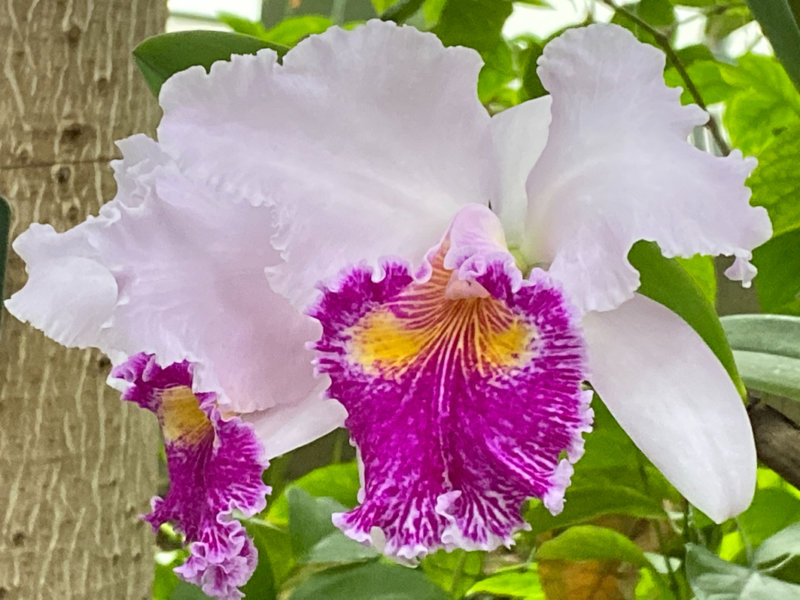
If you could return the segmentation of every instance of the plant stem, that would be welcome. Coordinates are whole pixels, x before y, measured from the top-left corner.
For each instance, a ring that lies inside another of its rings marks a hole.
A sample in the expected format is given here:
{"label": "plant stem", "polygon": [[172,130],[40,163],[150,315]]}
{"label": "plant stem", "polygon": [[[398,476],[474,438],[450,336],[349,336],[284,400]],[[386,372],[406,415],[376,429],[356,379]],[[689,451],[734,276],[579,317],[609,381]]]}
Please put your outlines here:
{"label": "plant stem", "polygon": [[[708,112],[707,107],[700,93],[677,54],[670,44],[668,37],[635,14],[623,7],[619,7],[611,0],[600,0],[615,11],[640,27],[652,36],[664,52],[669,61],[678,72],[693,100],[699,107]],[[715,119],[709,114],[709,119],[705,125],[709,131],[723,156],[727,156],[731,151]]]}
{"label": "plant stem", "polygon": [[[670,557],[667,552],[666,545],[660,526],[660,521],[656,521],[653,525],[655,532],[661,555],[664,557],[668,575],[670,587],[676,597],[680,597],[680,586],[670,560]],[[641,459],[637,454],[637,459],[639,472],[643,485],[648,496],[652,495],[651,489],[644,464]]]}
{"label": "plant stem", "polygon": [[336,26],[344,22],[345,13],[347,2],[347,0],[333,0],[332,8],[330,15],[331,20]]}

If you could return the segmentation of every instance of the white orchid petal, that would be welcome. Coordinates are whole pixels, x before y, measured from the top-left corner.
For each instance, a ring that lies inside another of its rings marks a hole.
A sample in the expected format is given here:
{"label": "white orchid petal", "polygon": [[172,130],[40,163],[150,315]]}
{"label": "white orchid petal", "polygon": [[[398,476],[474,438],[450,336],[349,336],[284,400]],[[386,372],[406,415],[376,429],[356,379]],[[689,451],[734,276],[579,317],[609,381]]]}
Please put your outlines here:
{"label": "white orchid petal", "polygon": [[499,175],[495,180],[497,188],[492,195],[492,208],[503,224],[508,242],[513,246],[520,246],[524,235],[525,221],[528,200],[525,186],[527,177],[543,150],[547,141],[550,122],[551,99],[548,95],[522,103],[493,116],[490,125],[493,145],[496,153]]}
{"label": "white orchid petal", "polygon": [[277,64],[275,54],[267,50],[255,56],[234,56],[230,62],[216,62],[208,75],[200,66],[175,75],[163,86],[160,98],[165,113],[158,132],[161,144],[191,176],[211,183],[226,195],[234,195],[251,203],[277,206],[278,232],[273,242],[287,261],[271,270],[273,287],[303,307],[315,297],[315,285],[349,264],[363,260],[374,262],[381,256],[399,254],[419,263],[427,249],[436,244],[458,207],[468,203],[488,203],[491,188],[486,147],[489,117],[476,96],[476,82],[482,59],[474,51],[461,47],[445,48],[435,36],[385,22],[372,21],[349,32],[336,28],[304,41],[286,55],[282,65]]}
{"label": "white orchid petal", "polygon": [[143,351],[157,354],[163,364],[188,359],[197,363],[195,382],[199,390],[220,392],[226,410],[251,411],[304,399],[318,386],[305,343],[319,336],[319,325],[293,308],[285,299],[271,290],[263,270],[281,260],[268,241],[272,227],[270,209],[225,201],[196,181],[186,179],[153,141],[139,135],[121,144],[127,157],[116,164],[119,193],[116,199],[102,208],[100,215],[60,235],[44,226],[33,226],[14,246],[26,261],[30,275],[28,284],[8,304],[14,314],[31,322],[65,345],[96,346],[115,360]]}
{"label": "white orchid petal", "polygon": [[[91,259],[78,256],[63,256],[54,255],[48,260],[38,261],[29,265],[27,285],[11,297],[5,304],[8,311],[22,321],[28,322],[35,327],[46,332],[49,337],[66,346],[85,348],[92,345],[93,337],[111,315],[117,300],[117,287],[115,279],[105,266]],[[29,238],[36,235],[35,230],[27,232]]]}
{"label": "white orchid petal", "polygon": [[638,294],[612,312],[588,312],[583,322],[589,353],[592,385],[616,419],[636,444],[675,487],[691,502],[717,522],[739,514],[750,504],[755,489],[756,459],[753,435],[742,400],[725,369],[697,333],[679,317],[658,303]]}
{"label": "white orchid petal", "polygon": [[[667,88],[663,82],[664,55],[659,50],[637,41],[630,32],[610,24],[570,30],[546,46],[540,62],[539,75],[552,96],[552,121],[546,147],[527,180],[529,203],[525,252],[531,261],[552,263],[551,274],[561,280],[574,301],[585,310],[609,310],[631,296],[639,283],[626,258],[631,245],[639,239],[656,240],[666,256],[689,256],[696,253],[733,255],[747,262],[752,249],[770,238],[771,228],[765,209],[749,206],[749,190],[743,183],[756,163],[736,152],[725,158],[714,157],[691,146],[686,140],[693,127],[706,122],[707,114],[695,106],[680,106],[678,88]],[[753,272],[741,265],[729,273],[749,278]]]}
{"label": "white orchid petal", "polygon": [[268,459],[290,451],[324,435],[339,427],[343,427],[347,414],[343,406],[336,400],[324,398],[324,390],[329,380],[326,376],[315,392],[309,395],[305,400],[292,404],[281,405],[271,409],[251,413],[243,416],[244,420],[253,424],[254,430],[264,446]]}

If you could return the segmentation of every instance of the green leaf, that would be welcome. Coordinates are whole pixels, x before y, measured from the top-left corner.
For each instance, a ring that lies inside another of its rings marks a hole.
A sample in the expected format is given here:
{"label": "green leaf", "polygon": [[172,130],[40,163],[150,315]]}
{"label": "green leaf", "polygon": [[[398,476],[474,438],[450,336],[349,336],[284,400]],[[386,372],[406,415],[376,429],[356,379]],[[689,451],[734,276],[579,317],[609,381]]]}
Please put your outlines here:
{"label": "green leaf", "polygon": [[800,523],[794,523],[763,542],[754,554],[754,561],[760,570],[767,572],[779,579],[792,583],[800,584]]}
{"label": "green leaf", "polygon": [[380,19],[387,21],[391,20],[401,24],[410,18],[422,7],[424,0],[401,0],[395,4],[394,4],[380,15]]}
{"label": "green leaf", "polygon": [[217,20],[231,28],[234,32],[255,37],[262,39],[266,31],[260,21],[252,21],[236,14],[224,12],[217,13]]}
{"label": "green leaf", "polygon": [[283,493],[271,505],[268,514],[269,521],[279,525],[286,525],[289,520],[289,505],[286,495],[291,488],[299,488],[314,496],[331,498],[347,508],[353,508],[357,503],[357,495],[360,485],[357,466],[355,462],[328,465],[317,469],[292,482]]}
{"label": "green leaf", "polygon": [[501,41],[491,50],[484,53],[484,65],[479,73],[478,88],[478,95],[481,102],[487,104],[497,99],[507,84],[516,77],[511,49],[507,43]]}
{"label": "green leaf", "polygon": [[778,488],[757,489],[753,502],[748,509],[737,518],[738,526],[751,545],[755,547],[760,545],[765,540],[792,524],[800,521],[800,499],[786,489]]}
{"label": "green leaf", "polygon": [[178,580],[178,581],[169,598],[169,600],[214,600],[203,593],[200,588],[183,580]]}
{"label": "green leaf", "polygon": [[177,575],[174,571],[174,568],[182,564],[188,555],[188,551],[184,549],[164,551],[156,552],[154,559],[155,567],[154,571],[153,592],[153,600],[170,600],[173,591],[180,581]]}
{"label": "green leaf", "polygon": [[274,44],[291,47],[310,35],[322,33],[334,24],[330,18],[317,15],[308,15],[299,17],[292,17],[285,19],[274,27],[264,32],[261,38]]}
{"label": "green leaf", "polygon": [[590,560],[617,560],[627,562],[640,567],[649,567],[650,563],[640,548],[627,537],[616,531],[607,528],[589,525],[571,527],[556,537],[541,544],[537,550],[536,555],[539,560],[569,560],[573,561]]}
{"label": "green leaf", "polygon": [[[721,70],[728,65],[723,65],[710,57],[705,59],[690,61],[686,69],[690,78],[698,90],[706,105],[710,105],[728,100],[738,89],[725,81]],[[665,72],[665,81],[669,87],[682,87],[681,102],[685,104],[696,103],[688,89],[685,82],[676,69],[670,65]],[[679,51],[679,57],[685,62],[684,58]]]}
{"label": "green leaf", "polygon": [[242,522],[248,534],[252,539],[258,554],[258,561],[254,573],[248,581],[241,589],[245,600],[277,600],[277,589],[274,572],[271,562],[269,553],[272,549],[269,536],[265,533],[265,528],[259,526],[252,520]]}
{"label": "green leaf", "polygon": [[378,558],[380,554],[371,547],[355,541],[347,537],[340,530],[335,530],[318,541],[310,550],[304,562],[309,563],[351,563]]}
{"label": "green leaf", "polygon": [[527,569],[521,570],[517,568],[498,572],[476,583],[468,590],[467,595],[486,593],[502,596],[509,596],[526,600],[545,600],[546,597],[536,570],[536,564],[531,564]]}
{"label": "green leaf", "polygon": [[448,0],[441,13],[434,31],[445,45],[460,45],[470,47],[482,52],[492,50],[502,39],[501,34],[502,28],[506,20],[511,14],[513,6],[511,0]]}
{"label": "green leaf", "polygon": [[640,577],[636,587],[636,600],[676,600],[674,595],[668,584],[663,577],[659,575],[649,568],[642,568],[640,571]]}
{"label": "green leaf", "polygon": [[733,315],[722,318],[722,323],[731,346],[741,375],[748,388],[800,401],[800,317],[784,315],[758,314],[754,315]]}
{"label": "green leaf", "polygon": [[524,93],[524,99],[532,99],[544,96],[548,93],[544,87],[539,77],[537,70],[538,67],[537,62],[539,58],[543,53],[544,45],[541,41],[533,39],[529,39],[525,50],[520,56],[522,64],[522,90]]}
{"label": "green leaf", "polygon": [[781,62],[796,88],[800,91],[800,29],[787,0],[747,0],[747,3],[756,19],[759,23],[763,32],[770,42],[777,57]]}
{"label": "green leaf", "polygon": [[723,80],[734,89],[726,104],[723,122],[730,135],[734,147],[739,148],[745,155],[759,155],[764,148],[773,141],[775,135],[800,121],[800,97],[782,68],[774,58],[755,55],[745,55],[738,58],[738,66],[718,64]]}
{"label": "green leaf", "polygon": [[753,21],[753,16],[750,10],[745,6],[732,6],[726,10],[719,12],[712,12],[707,16],[705,29],[706,37],[710,44],[716,47],[725,38],[733,32]]}
{"label": "green leaf", "polygon": [[755,281],[756,289],[761,307],[766,312],[800,315],[800,252],[796,252],[800,245],[800,229],[776,237],[755,250],[753,262],[758,269],[758,275]]}
{"label": "green leaf", "polygon": [[666,516],[659,500],[625,486],[600,485],[596,486],[573,486],[567,489],[564,511],[554,516],[538,501],[534,502],[525,513],[525,520],[532,526],[531,533],[535,534],[584,522],[601,515],[617,514],[628,515],[643,518],[665,518]]}
{"label": "green leaf", "polygon": [[290,536],[286,530],[278,528],[258,517],[242,520],[249,534],[255,539],[260,539],[262,546],[256,546],[266,548],[273,574],[273,580],[277,587],[286,580],[295,564]]}
{"label": "green leaf", "polygon": [[344,511],[346,508],[330,498],[315,498],[301,488],[293,487],[287,490],[287,497],[289,505],[289,531],[293,553],[299,561],[303,562],[313,547],[321,540],[336,530],[331,520],[331,513]]}
{"label": "green leaf", "polygon": [[656,243],[639,241],[635,244],[628,256],[631,263],[639,272],[641,281],[639,292],[667,307],[686,321],[702,338],[718,358],[744,397],[745,389],[737,370],[733,355],[715,309],[697,282],[676,260],[663,257]]}
{"label": "green leaf", "polygon": [[448,600],[448,595],[420,572],[399,565],[372,562],[353,566],[339,567],[312,574],[296,588],[290,596],[291,600]]}
{"label": "green leaf", "polygon": [[724,561],[703,547],[687,543],[686,572],[690,585],[698,600],[789,600],[800,596],[800,586],[784,582],[764,574],[757,570],[729,563]]}
{"label": "green leaf", "polygon": [[248,35],[216,31],[182,31],[163,34],[148,38],[134,49],[133,53],[135,61],[154,95],[158,96],[162,85],[171,76],[192,66],[200,65],[209,70],[213,63],[220,60],[228,60],[234,54],[253,54],[264,48],[272,48],[282,57],[289,49]]}
{"label": "green leaf", "polygon": [[449,590],[458,598],[463,597],[481,575],[485,552],[477,551],[469,552],[459,549],[449,552],[440,550],[424,558],[421,562],[422,569],[426,575],[443,589]]}
{"label": "green leaf", "polygon": [[[4,298],[3,293],[5,273],[10,232],[10,208],[6,200],[0,195],[0,301]],[[0,339],[2,335],[2,323],[0,320]],[[2,311],[0,311],[0,319],[2,315]]]}
{"label": "green leaf", "polygon": [[758,156],[759,164],[747,182],[752,191],[752,204],[764,207],[768,210],[773,227],[773,235],[777,236],[800,228],[800,169],[798,169],[798,157],[800,157],[800,120],[772,141]]}

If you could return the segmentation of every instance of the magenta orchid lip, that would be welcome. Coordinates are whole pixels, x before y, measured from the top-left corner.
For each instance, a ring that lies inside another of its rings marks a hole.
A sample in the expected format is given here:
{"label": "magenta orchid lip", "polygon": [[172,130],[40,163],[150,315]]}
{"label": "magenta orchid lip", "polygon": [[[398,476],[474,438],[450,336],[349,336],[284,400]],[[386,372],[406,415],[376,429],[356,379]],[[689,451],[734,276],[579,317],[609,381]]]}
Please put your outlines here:
{"label": "magenta orchid lip", "polygon": [[267,465],[262,446],[250,426],[236,416],[225,420],[216,404],[216,394],[193,392],[192,365],[186,361],[161,368],[153,356],[141,352],[114,368],[110,377],[122,379],[130,384],[123,394],[123,399],[135,403],[157,415],[162,431],[171,486],[166,496],[152,498],[152,512],[144,517],[156,531],[163,523],[170,522],[185,536],[191,552],[187,561],[175,570],[185,579],[200,586],[205,593],[224,600],[235,600],[244,596],[237,588],[246,583],[254,571],[258,558],[257,551],[241,523],[231,514],[236,510],[247,516],[253,516],[264,509],[269,488],[262,482],[262,474]]}
{"label": "magenta orchid lip", "polygon": [[[509,254],[503,255],[490,238],[493,215],[484,207],[467,207],[458,215],[443,242],[429,254],[430,262],[416,279],[403,261],[387,261],[382,265],[383,277],[375,282],[371,268],[357,266],[343,272],[310,313],[323,324],[323,337],[315,344],[317,370],[331,377],[329,396],[341,402],[349,412],[345,423],[362,458],[365,482],[360,506],[333,519],[350,538],[369,543],[380,528],[384,554],[413,561],[439,548],[492,549],[513,544],[512,534],[526,525],[519,514],[522,503],[530,497],[541,498],[552,513],[560,512],[574,462],[581,455],[583,433],[591,430],[592,411],[581,385],[586,376],[584,345],[574,311],[554,282],[538,269],[524,282]],[[449,291],[455,280],[474,284],[454,297]],[[451,270],[445,267],[449,257],[455,257]]]}

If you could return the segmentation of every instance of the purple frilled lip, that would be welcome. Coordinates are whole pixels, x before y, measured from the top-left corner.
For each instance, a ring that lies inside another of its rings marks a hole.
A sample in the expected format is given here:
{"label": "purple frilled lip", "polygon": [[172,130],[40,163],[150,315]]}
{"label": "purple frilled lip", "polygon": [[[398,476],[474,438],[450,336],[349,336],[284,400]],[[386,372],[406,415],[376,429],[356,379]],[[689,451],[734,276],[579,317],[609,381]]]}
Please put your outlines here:
{"label": "purple frilled lip", "polygon": [[200,586],[206,594],[224,600],[232,600],[244,596],[237,588],[248,581],[257,563],[257,551],[240,523],[231,516],[234,510],[251,517],[265,508],[269,488],[262,483],[262,474],[268,464],[262,447],[251,428],[237,417],[223,418],[217,406],[215,393],[197,393],[192,391],[192,365],[186,361],[160,367],[152,354],[139,353],[112,370],[112,376],[130,383],[122,398],[153,412],[158,418],[164,439],[170,482],[169,491],[164,498],[156,497],[152,499],[152,512],[144,517],[156,530],[164,522],[173,522],[190,544],[190,557],[175,571],[185,579]]}
{"label": "purple frilled lip", "polygon": [[463,281],[446,268],[447,240],[429,256],[430,267],[422,278],[415,278],[405,262],[386,261],[382,278],[376,282],[371,268],[359,265],[343,272],[334,286],[323,289],[323,297],[309,313],[323,324],[322,338],[315,344],[317,369],[332,379],[327,395],[340,401],[348,411],[346,424],[363,460],[364,480],[361,504],[352,511],[334,516],[335,523],[352,539],[383,545],[384,553],[412,561],[438,548],[490,549],[512,543],[513,532],[525,527],[519,508],[528,497],[538,497],[554,513],[562,510],[564,492],[583,447],[582,433],[591,430],[590,392],[581,390],[585,374],[584,344],[571,309],[558,287],[537,269],[526,282],[506,258],[484,261],[466,257],[472,280]]}

